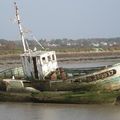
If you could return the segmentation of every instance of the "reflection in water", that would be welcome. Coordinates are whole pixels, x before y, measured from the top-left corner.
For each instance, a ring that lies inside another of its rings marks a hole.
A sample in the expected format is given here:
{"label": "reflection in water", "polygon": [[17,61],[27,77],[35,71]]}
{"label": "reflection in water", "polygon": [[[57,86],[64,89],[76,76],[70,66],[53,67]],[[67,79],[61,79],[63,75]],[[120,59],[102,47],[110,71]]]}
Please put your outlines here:
{"label": "reflection in water", "polygon": [[33,104],[29,103],[27,104],[9,103],[0,103],[0,120],[119,120],[120,116],[120,108],[119,106],[107,105],[72,105],[66,104],[68,105],[56,104]]}

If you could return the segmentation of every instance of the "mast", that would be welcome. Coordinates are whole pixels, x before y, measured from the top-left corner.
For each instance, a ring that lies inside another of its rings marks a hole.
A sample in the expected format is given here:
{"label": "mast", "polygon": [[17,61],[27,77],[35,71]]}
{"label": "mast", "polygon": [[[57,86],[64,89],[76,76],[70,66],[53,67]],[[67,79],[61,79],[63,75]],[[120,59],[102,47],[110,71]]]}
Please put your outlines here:
{"label": "mast", "polygon": [[23,46],[24,50],[24,52],[27,52],[25,38],[24,39],[24,34],[21,24],[21,20],[20,19],[19,12],[16,2],[14,2],[16,13],[16,17],[19,29],[20,33]]}

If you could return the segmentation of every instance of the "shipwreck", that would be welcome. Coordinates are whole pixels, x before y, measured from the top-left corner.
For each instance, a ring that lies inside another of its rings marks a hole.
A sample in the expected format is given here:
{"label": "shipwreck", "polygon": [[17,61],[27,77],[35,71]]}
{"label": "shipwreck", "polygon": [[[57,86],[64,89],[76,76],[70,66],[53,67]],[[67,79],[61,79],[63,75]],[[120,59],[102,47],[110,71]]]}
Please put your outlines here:
{"label": "shipwreck", "polygon": [[37,49],[31,50],[29,47],[28,41],[25,40],[24,35],[23,29],[21,23],[19,12],[16,2],[14,4],[16,12],[16,16],[19,29],[23,46],[24,53],[20,55],[22,64],[22,67],[18,68],[11,69],[0,72],[0,78],[3,79],[3,83],[7,86],[6,89],[8,91],[12,89],[25,89],[27,83],[27,87],[31,88],[33,88],[28,90],[32,90],[36,89],[40,91],[83,91],[83,89],[88,90],[96,90],[100,89],[105,90],[116,90],[120,89],[120,64],[110,65],[112,66],[103,67],[98,69],[98,67],[85,70],[60,68],[59,67],[57,62],[56,53],[55,51],[50,51],[43,49],[39,51],[35,50]]}

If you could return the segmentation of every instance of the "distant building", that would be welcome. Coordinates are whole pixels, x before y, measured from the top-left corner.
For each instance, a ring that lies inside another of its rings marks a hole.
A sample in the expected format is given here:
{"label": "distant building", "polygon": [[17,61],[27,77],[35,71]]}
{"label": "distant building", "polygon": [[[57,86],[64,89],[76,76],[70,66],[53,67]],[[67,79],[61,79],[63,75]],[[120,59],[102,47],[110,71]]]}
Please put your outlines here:
{"label": "distant building", "polygon": [[101,46],[100,45],[99,43],[92,43],[92,46],[97,47]]}
{"label": "distant building", "polygon": [[71,43],[67,43],[67,46],[71,46]]}
{"label": "distant building", "polygon": [[101,42],[100,44],[104,46],[107,46],[109,44],[106,42]]}
{"label": "distant building", "polygon": [[59,46],[59,45],[52,43],[54,44],[48,43],[47,46],[51,47],[55,47]]}

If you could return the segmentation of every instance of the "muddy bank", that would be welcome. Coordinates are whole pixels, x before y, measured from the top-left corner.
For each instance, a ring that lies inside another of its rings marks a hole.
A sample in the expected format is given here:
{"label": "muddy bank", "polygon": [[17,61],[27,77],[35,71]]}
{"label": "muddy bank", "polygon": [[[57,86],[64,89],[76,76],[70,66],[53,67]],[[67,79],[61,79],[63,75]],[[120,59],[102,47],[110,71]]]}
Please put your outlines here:
{"label": "muddy bank", "polygon": [[116,58],[120,58],[120,51],[113,51],[115,52],[108,51],[102,52],[104,51],[100,52],[69,52],[65,53],[67,52],[61,53],[63,52],[57,53],[57,58],[78,58],[82,60],[82,59],[84,60],[91,59],[89,60],[94,59],[103,59],[101,58],[105,59],[114,58],[112,59]]}
{"label": "muddy bank", "polygon": [[[82,60],[87,60],[102,59],[120,59],[120,51],[116,51],[112,52],[110,51],[108,52],[63,52],[65,53],[61,52],[57,52],[57,57],[59,61],[64,60],[79,60],[77,59]],[[9,55],[0,55],[0,62],[4,60],[6,61],[7,60],[11,60],[9,61],[14,60],[20,60],[20,55],[18,54],[13,54],[13,55],[11,54]]]}
{"label": "muddy bank", "polygon": [[[120,52],[118,51],[114,52],[88,52],[90,53],[86,52],[77,52],[61,53],[57,53],[57,57],[58,61],[60,67],[86,67],[90,66],[90,67],[94,64],[96,65],[93,66],[97,65],[95,63],[100,62],[102,62],[103,65],[107,65],[117,63],[120,61]],[[16,67],[20,67],[21,65],[20,55],[18,54],[14,55],[0,55],[0,71],[6,69],[7,67],[7,69]],[[112,63],[109,62],[113,61],[112,62]]]}
{"label": "muddy bank", "polygon": [[[56,55],[57,53],[57,58],[65,58],[70,57],[68,58],[75,57],[79,57],[83,58],[86,57],[84,58],[89,57],[103,57],[101,56],[106,57],[120,57],[120,51],[103,51],[101,52],[57,52]],[[20,59],[19,54],[10,54],[6,55],[0,55],[0,60],[11,59],[19,59],[19,57]]]}

